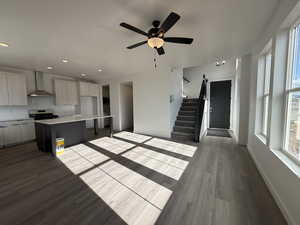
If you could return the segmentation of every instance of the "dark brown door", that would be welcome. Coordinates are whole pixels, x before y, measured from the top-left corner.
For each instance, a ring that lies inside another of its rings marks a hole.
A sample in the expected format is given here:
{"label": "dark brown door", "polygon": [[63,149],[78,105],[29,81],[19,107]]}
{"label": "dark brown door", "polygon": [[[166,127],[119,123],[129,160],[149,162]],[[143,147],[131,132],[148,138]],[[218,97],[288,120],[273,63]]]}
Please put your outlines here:
{"label": "dark brown door", "polygon": [[231,93],[231,80],[228,80],[224,81],[210,82],[210,128],[220,128],[229,129],[230,127],[230,115]]}

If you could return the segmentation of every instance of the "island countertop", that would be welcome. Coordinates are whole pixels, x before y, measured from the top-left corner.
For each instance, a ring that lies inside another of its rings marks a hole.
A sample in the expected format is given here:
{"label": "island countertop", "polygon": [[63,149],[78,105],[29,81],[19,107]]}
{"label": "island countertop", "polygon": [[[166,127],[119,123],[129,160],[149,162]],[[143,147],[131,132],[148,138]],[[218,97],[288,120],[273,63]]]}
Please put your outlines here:
{"label": "island countertop", "polygon": [[35,123],[38,123],[47,125],[51,125],[67,123],[82,121],[92,120],[97,119],[102,119],[114,117],[111,115],[102,116],[98,115],[73,115],[75,116],[70,116],[62,117],[54,119],[40,120],[36,120]]}

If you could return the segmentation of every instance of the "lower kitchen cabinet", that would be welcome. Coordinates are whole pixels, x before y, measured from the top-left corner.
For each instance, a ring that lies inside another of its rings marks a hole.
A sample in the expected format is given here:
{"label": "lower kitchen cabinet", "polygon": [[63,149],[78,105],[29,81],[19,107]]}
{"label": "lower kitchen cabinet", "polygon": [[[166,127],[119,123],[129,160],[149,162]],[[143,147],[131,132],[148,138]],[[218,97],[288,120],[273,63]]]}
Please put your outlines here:
{"label": "lower kitchen cabinet", "polygon": [[25,124],[21,125],[21,134],[22,138],[21,138],[22,140],[20,141],[24,142],[34,140],[36,138],[35,135],[35,128],[34,123],[27,123],[29,124]]}
{"label": "lower kitchen cabinet", "polygon": [[13,125],[11,126],[10,126],[3,128],[4,138],[4,145],[7,146],[8,146],[22,142],[21,141],[21,130],[19,125]]}
{"label": "lower kitchen cabinet", "polygon": [[35,138],[35,130],[34,123],[32,122],[22,122],[24,123],[10,124],[6,127],[2,128],[0,128],[0,147],[2,147],[14,145],[34,140]]}

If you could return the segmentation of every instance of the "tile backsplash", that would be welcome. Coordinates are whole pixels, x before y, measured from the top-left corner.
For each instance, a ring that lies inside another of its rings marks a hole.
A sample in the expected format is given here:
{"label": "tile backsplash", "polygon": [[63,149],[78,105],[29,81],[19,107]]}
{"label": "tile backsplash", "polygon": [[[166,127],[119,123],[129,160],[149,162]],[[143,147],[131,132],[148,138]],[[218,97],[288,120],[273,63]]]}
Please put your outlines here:
{"label": "tile backsplash", "polygon": [[64,106],[61,106],[55,105],[54,98],[53,96],[49,96],[47,97],[29,97],[28,100],[28,106],[0,106],[0,121],[7,120],[22,119],[27,118],[29,117],[28,112],[29,110],[36,109],[36,110],[43,109],[49,109],[59,116],[65,116],[74,115],[75,113],[75,106],[68,105]]}

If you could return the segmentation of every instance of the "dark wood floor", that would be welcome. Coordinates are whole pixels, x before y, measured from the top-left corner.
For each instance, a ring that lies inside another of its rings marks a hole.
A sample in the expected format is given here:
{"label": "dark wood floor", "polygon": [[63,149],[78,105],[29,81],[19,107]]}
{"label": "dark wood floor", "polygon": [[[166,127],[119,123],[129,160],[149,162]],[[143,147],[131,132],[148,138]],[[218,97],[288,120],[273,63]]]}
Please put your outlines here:
{"label": "dark wood floor", "polygon": [[[174,191],[155,224],[160,225],[275,225],[286,225],[285,221],[264,183],[245,148],[235,145],[231,138],[213,137],[205,137],[199,147],[179,181],[170,178],[153,171],[120,156],[107,152],[100,148],[95,147],[96,150],[112,158],[117,162],[162,185]],[[60,162],[49,155],[38,151],[34,142],[23,145],[0,150],[0,220],[2,225],[70,224],[75,225],[95,224],[123,225],[127,224],[115,212],[84,183]],[[165,150],[152,147],[153,151],[168,154]],[[180,156],[175,153],[169,153],[171,156],[186,159],[184,156]]]}

